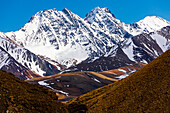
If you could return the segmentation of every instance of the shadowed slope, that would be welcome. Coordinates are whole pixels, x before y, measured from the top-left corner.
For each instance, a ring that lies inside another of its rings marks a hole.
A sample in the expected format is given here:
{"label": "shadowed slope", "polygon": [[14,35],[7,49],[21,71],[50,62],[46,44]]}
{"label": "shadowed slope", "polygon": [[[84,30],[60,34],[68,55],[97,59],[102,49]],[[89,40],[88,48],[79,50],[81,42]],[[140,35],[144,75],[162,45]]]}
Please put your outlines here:
{"label": "shadowed slope", "polygon": [[[168,50],[168,51],[164,53],[159,57],[138,71],[137,72],[132,74],[128,77],[122,80],[106,86],[93,91],[72,100],[67,103],[71,106],[76,105],[75,103],[80,104],[84,104],[88,107],[88,112],[100,113],[121,112],[162,112],[169,113],[170,111],[170,104],[169,100],[170,94],[170,83],[169,85],[170,77],[170,73],[169,69],[170,65],[170,50]],[[74,111],[74,109],[71,110]]]}
{"label": "shadowed slope", "polygon": [[19,79],[14,77],[12,74],[4,72],[5,71],[0,71],[0,111],[3,113],[7,112],[13,113],[17,112],[22,113],[30,113],[47,112],[51,112],[55,113],[56,112],[63,113],[67,113],[67,111],[64,105],[64,104],[61,103],[57,101],[57,97],[56,97],[55,93],[36,85],[30,84],[20,80]]}

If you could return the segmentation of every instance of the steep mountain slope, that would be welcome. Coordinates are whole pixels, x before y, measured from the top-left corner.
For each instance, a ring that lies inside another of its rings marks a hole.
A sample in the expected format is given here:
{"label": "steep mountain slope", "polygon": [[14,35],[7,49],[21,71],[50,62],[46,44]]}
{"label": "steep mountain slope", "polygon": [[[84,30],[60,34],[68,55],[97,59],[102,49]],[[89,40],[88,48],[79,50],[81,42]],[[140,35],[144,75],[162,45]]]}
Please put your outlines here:
{"label": "steep mountain slope", "polygon": [[33,113],[44,112],[63,113],[67,113],[68,111],[65,105],[57,101],[57,97],[56,97],[55,93],[36,85],[30,84],[20,80],[12,75],[3,71],[0,71],[0,109],[1,113],[7,113],[5,112],[12,113]]}
{"label": "steep mountain slope", "polygon": [[32,72],[28,69],[23,66],[19,63],[12,57],[11,58],[11,54],[10,56],[4,49],[0,47],[0,54],[1,52],[0,57],[0,70],[3,70],[14,74],[14,75],[22,80],[30,79],[32,78],[39,77],[41,76]]}
{"label": "steep mountain slope", "polygon": [[[94,32],[98,32],[102,35],[101,40],[103,40],[106,46],[107,45],[114,45],[112,44],[111,44],[112,40],[116,43],[117,43],[124,40],[124,38],[128,38],[132,36],[132,35],[127,32],[127,31],[123,29],[123,26],[126,24],[115,18],[115,17],[108,8],[103,8],[97,7],[94,9],[89,13],[88,13],[84,19],[87,23],[89,23],[91,28],[92,28]],[[99,37],[98,35],[99,34],[93,36]],[[105,37],[108,37],[106,40]]]}
{"label": "steep mountain slope", "polygon": [[66,8],[62,11],[58,11],[55,9],[41,11],[37,13],[31,18],[29,22],[22,27],[19,31],[7,33],[5,34],[18,44],[23,46],[29,50],[37,55],[43,56],[55,61],[62,65],[68,67],[73,66],[87,59],[99,58],[99,57],[104,55],[108,53],[112,47],[118,44],[128,38],[141,33],[148,33],[156,30],[166,26],[170,24],[169,22],[161,18],[157,17],[148,17],[138,22],[131,25],[126,24],[115,18],[108,8],[103,8],[97,7],[87,14],[85,18],[83,19],[78,16],[67,9]]}
{"label": "steep mountain slope", "polygon": [[98,71],[104,71],[114,69],[125,66],[133,64],[135,62],[139,62],[148,63],[155,59],[156,58],[164,52],[170,48],[170,26],[167,26],[157,31],[149,33],[143,33],[139,35],[126,39],[121,43],[111,48],[109,52],[101,57],[100,57],[96,59],[87,59],[79,64],[70,68],[71,69],[77,70],[81,71],[80,70],[86,71],[87,70],[100,72]]}
{"label": "steep mountain slope", "polygon": [[120,67],[126,66],[135,63],[129,59],[125,53],[124,55],[124,53],[120,47],[116,46],[118,48],[113,48],[113,51],[108,53],[110,54],[109,55],[105,55],[100,57],[97,59],[88,59],[73,67],[69,68],[69,69],[73,70],[71,69],[82,71],[93,71],[97,72],[102,71],[114,69],[116,69]]}
{"label": "steep mountain slope", "polygon": [[150,63],[149,62],[156,58],[164,52],[170,48],[170,26],[166,26],[168,27],[165,27],[160,30],[153,32],[152,32],[148,34],[145,33],[138,35],[126,40],[125,41],[122,45],[122,47],[121,47],[124,52],[130,59],[130,60],[138,62]]}
{"label": "steep mountain slope", "polygon": [[87,112],[93,113],[99,112],[97,113],[125,112],[160,112],[169,113],[170,111],[169,99],[170,91],[170,83],[169,85],[170,77],[170,71],[168,71],[170,66],[170,50],[168,50],[160,56],[138,71],[132,74],[128,77],[122,80],[109,85],[98,89],[81,96],[72,100],[67,103],[73,108],[74,106],[73,113],[76,108],[75,104],[73,105],[71,104],[75,103],[80,104],[84,104],[87,106],[88,110]]}
{"label": "steep mountain slope", "polygon": [[[20,70],[19,68],[26,69],[31,71],[37,74],[38,75],[42,76],[46,76],[58,73],[59,71],[56,66],[54,66],[48,62],[42,59],[33,53],[21,46],[20,46],[10,39],[3,33],[0,32],[0,47],[2,52],[0,53],[2,57],[3,56],[6,55],[12,59],[14,59],[11,61],[14,61],[13,64],[16,62],[18,62],[17,65],[19,62],[18,68],[18,70]],[[13,73],[10,69],[14,68],[8,65],[8,68],[4,69],[7,70],[5,71],[12,72],[15,76],[18,71],[17,70],[17,69],[13,70]],[[28,77],[25,78],[30,78],[30,74]],[[1,64],[1,68],[3,65],[4,64]],[[7,66],[6,63],[5,65]],[[2,58],[1,60],[3,60]],[[16,71],[16,74],[15,72]],[[22,77],[22,74],[21,75]]]}

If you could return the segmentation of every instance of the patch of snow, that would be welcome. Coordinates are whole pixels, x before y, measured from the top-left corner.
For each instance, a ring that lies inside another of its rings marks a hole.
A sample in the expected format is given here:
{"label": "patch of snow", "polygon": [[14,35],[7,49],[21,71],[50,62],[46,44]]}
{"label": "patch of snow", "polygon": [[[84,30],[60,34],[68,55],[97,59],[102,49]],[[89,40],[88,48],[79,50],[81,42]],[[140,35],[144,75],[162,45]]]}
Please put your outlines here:
{"label": "patch of snow", "polygon": [[122,49],[126,55],[127,55],[130,60],[135,61],[134,59],[133,48],[134,45],[132,39],[128,39],[126,43],[128,44],[122,48],[124,49]]}
{"label": "patch of snow", "polygon": [[114,78],[118,78],[120,80],[127,77],[128,76],[133,73],[137,71],[135,70],[131,71],[130,73],[121,75],[117,77]]}
{"label": "patch of snow", "polygon": [[117,78],[120,80],[127,77],[128,75],[129,77],[129,74],[125,74],[118,77],[114,77]]}
{"label": "patch of snow", "polygon": [[122,69],[117,69],[120,71],[124,73],[127,73],[127,71]]}
{"label": "patch of snow", "polygon": [[60,90],[56,90],[55,88],[55,92],[56,91],[66,95],[67,96],[70,94],[68,93]]}
{"label": "patch of snow", "polygon": [[167,50],[169,45],[170,45],[170,41],[168,40],[164,37],[156,33],[152,34],[151,36],[157,43],[164,53],[166,50]]}
{"label": "patch of snow", "polygon": [[38,84],[44,86],[49,86],[49,84],[47,84],[47,83],[43,81],[39,81]]}
{"label": "patch of snow", "polygon": [[8,54],[1,50],[0,51],[0,69],[4,66],[9,64],[9,58]]}
{"label": "patch of snow", "polygon": [[94,78],[90,78],[99,83],[101,83],[98,79]]}
{"label": "patch of snow", "polygon": [[50,84],[45,83],[46,80],[42,81],[39,81],[38,84],[49,88],[55,91],[59,92],[68,96],[69,94],[69,93],[59,90],[55,89],[50,86],[48,85]]}
{"label": "patch of snow", "polygon": [[103,71],[102,67],[100,66],[102,65],[99,65],[100,69],[100,71]]}
{"label": "patch of snow", "polygon": [[142,21],[141,19],[139,22],[136,23],[143,29],[145,29],[149,31],[150,32],[152,32],[160,29],[166,26],[170,25],[170,23],[162,18],[155,16],[149,16],[145,17]]}

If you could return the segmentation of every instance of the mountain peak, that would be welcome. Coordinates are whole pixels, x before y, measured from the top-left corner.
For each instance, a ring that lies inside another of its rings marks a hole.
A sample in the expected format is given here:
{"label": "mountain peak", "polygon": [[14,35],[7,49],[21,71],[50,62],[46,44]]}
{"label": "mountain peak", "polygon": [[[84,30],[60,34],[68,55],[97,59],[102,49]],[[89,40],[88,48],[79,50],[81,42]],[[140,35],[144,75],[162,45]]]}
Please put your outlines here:
{"label": "mountain peak", "polygon": [[146,17],[138,22],[136,22],[142,29],[146,29],[151,32],[156,31],[154,30],[158,30],[163,27],[168,26],[170,25],[170,22],[160,17],[156,16],[146,16]]}
{"label": "mountain peak", "polygon": [[156,22],[160,21],[168,23],[170,23],[170,22],[158,16],[146,16],[145,18],[139,21],[140,22]]}
{"label": "mountain peak", "polygon": [[98,6],[99,7],[97,7],[91,10],[93,11],[97,11],[102,9]]}
{"label": "mountain peak", "polygon": [[61,11],[68,16],[70,16],[74,14],[69,10],[66,8],[65,8]]}
{"label": "mountain peak", "polygon": [[109,10],[106,6],[105,8],[102,8],[102,9],[104,12],[111,13],[110,8]]}
{"label": "mountain peak", "polygon": [[64,12],[72,12],[66,8],[65,8],[61,11]]}
{"label": "mountain peak", "polygon": [[101,8],[102,7],[97,7],[91,10],[91,12],[95,14],[100,12],[107,13],[111,13],[111,12],[107,7]]}
{"label": "mountain peak", "polygon": [[85,20],[90,17],[90,18],[97,15],[102,16],[100,15],[106,16],[104,15],[109,15],[115,18],[115,17],[107,7],[103,8],[97,7],[93,9],[88,13],[86,15]]}

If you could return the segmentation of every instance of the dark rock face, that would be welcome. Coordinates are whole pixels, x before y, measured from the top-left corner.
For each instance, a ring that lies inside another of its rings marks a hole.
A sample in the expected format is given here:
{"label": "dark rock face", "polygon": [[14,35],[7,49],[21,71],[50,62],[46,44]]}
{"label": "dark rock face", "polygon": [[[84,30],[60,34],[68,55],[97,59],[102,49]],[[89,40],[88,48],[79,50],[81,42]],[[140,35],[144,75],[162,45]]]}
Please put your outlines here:
{"label": "dark rock face", "polygon": [[158,34],[159,34],[164,37],[168,40],[170,40],[170,26],[166,26],[168,27],[163,27],[159,32],[158,30]]}
{"label": "dark rock face", "polygon": [[[134,48],[134,58],[137,62],[141,62],[143,60],[147,61],[148,63],[150,62],[161,54],[163,53],[163,52],[155,40],[148,34],[143,34],[133,37],[132,38],[133,43],[137,46],[135,47]],[[154,50],[156,50],[156,54],[155,52]]]}
{"label": "dark rock face", "polygon": [[102,71],[114,69],[128,65],[133,64],[134,62],[130,60],[127,56],[122,50],[119,46],[115,51],[116,51],[116,54],[113,56],[109,56],[107,57],[103,56],[98,59],[96,59],[96,60],[92,62],[87,60],[82,62],[83,63],[81,63],[74,67],[75,68],[79,71],[93,71],[97,72]]}
{"label": "dark rock face", "polygon": [[133,37],[131,38],[133,45],[134,43],[133,48],[134,59],[137,63],[138,62],[146,61],[148,63],[155,59],[156,58],[164,52],[169,49],[170,45],[170,41],[169,43],[170,37],[170,26],[167,26],[156,32],[153,32],[148,34],[144,33]]}

